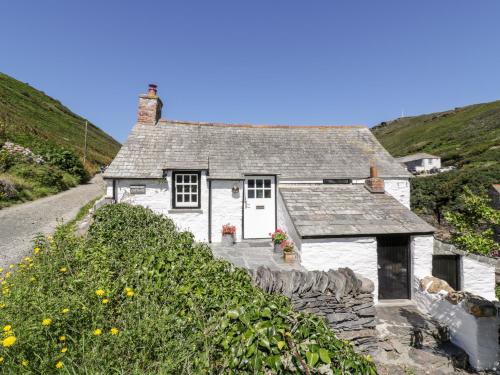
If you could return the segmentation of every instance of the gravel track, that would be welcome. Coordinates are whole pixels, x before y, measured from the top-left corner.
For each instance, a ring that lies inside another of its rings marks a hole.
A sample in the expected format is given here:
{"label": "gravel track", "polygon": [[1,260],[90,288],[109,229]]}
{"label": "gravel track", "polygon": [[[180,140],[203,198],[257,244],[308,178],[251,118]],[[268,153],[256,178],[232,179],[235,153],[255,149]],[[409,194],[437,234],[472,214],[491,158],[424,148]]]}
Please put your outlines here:
{"label": "gravel track", "polygon": [[4,267],[17,262],[32,252],[32,240],[37,233],[50,234],[62,222],[67,222],[74,218],[81,207],[94,198],[104,194],[104,184],[101,176],[97,175],[88,183],[54,195],[0,210],[0,267]]}

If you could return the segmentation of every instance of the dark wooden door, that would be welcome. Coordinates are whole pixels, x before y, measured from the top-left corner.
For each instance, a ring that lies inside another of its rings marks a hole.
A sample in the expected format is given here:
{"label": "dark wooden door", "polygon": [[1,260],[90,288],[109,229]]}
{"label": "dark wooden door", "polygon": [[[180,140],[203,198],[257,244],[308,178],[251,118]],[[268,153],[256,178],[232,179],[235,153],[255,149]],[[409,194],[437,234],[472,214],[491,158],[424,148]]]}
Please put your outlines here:
{"label": "dark wooden door", "polygon": [[433,255],[433,261],[432,274],[436,277],[441,279],[447,282],[452,288],[456,290],[460,290],[460,282],[459,278],[460,270],[460,255]]}
{"label": "dark wooden door", "polygon": [[379,291],[378,292],[379,299],[410,299],[410,282],[409,278],[410,274],[410,242],[408,236],[385,236],[377,238],[378,270]]}

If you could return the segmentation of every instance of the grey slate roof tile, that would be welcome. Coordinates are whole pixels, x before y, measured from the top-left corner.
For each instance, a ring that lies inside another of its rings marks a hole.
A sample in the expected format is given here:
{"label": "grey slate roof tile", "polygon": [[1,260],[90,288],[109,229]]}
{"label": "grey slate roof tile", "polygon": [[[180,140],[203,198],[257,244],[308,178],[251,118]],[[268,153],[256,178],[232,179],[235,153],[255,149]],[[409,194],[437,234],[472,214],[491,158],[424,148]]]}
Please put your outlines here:
{"label": "grey slate roof tile", "polygon": [[310,178],[314,179],[335,178],[368,178],[370,161],[375,159],[381,177],[409,177],[408,173],[379,143],[367,127],[334,126],[253,126],[194,123],[160,120],[157,125],[145,124],[136,124],[122,148],[105,173],[104,177],[113,178],[161,178],[165,169],[208,169],[211,178],[240,178],[245,174],[278,174],[281,178],[298,179]]}
{"label": "grey slate roof tile", "polygon": [[434,228],[421,219],[391,196],[387,194],[377,194],[371,193],[361,184],[341,185],[315,184],[279,184],[279,190],[292,220],[299,235],[303,237],[328,236],[369,235],[394,234],[427,233],[434,233]]}

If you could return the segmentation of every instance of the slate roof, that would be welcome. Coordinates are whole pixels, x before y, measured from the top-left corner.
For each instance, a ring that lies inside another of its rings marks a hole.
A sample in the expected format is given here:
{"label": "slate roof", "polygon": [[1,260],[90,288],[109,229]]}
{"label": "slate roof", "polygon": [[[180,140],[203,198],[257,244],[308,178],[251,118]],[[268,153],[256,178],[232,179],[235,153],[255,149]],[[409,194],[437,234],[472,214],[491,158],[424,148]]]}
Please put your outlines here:
{"label": "slate roof", "polygon": [[260,126],[181,122],[170,120],[160,120],[157,125],[145,124],[136,124],[125,143],[105,173],[104,178],[161,178],[165,169],[208,169],[210,177],[224,179],[241,178],[246,174],[278,174],[282,179],[364,178],[368,177],[370,160],[376,160],[380,177],[408,177],[409,173],[379,143],[368,128],[361,126]]}
{"label": "slate roof", "polygon": [[402,163],[412,161],[423,159],[429,159],[427,158],[433,159],[440,158],[439,156],[431,155],[433,154],[423,153],[415,153],[417,154],[413,154],[402,157],[399,157],[395,158],[398,162]]}
{"label": "slate roof", "polygon": [[433,233],[435,229],[388,194],[382,194],[370,193],[362,184],[338,185],[319,184],[313,185],[307,184],[303,185],[297,184],[280,185],[279,190],[292,220],[298,233],[301,237],[336,236],[355,236],[393,234]]}

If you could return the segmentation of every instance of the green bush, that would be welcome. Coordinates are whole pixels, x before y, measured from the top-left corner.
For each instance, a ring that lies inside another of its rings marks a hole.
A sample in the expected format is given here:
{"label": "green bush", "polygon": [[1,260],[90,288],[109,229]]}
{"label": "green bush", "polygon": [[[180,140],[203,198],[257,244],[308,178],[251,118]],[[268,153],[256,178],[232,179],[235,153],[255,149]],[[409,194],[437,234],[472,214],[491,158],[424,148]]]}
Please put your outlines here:
{"label": "green bush", "polygon": [[78,156],[72,152],[68,150],[58,149],[53,148],[45,154],[45,159],[51,164],[57,167],[63,171],[65,171],[79,179],[79,182],[87,182],[90,178],[89,174],[84,167]]}
{"label": "green bush", "polygon": [[12,346],[0,348],[4,371],[8,373],[30,372],[48,374],[58,372],[57,366],[68,373],[133,374],[301,373],[316,373],[329,367],[334,374],[375,374],[376,370],[370,359],[356,354],[349,343],[338,339],[321,318],[293,311],[287,297],[266,294],[253,286],[247,273],[213,257],[206,245],[194,243],[192,233],[177,231],[173,222],[144,208],[120,204],[100,208],[86,238],[77,238],[67,226],[59,228],[53,242],[40,238],[34,259],[26,258],[12,274],[4,274],[3,293],[0,303],[0,321],[5,327],[3,345],[9,336],[17,339]]}

